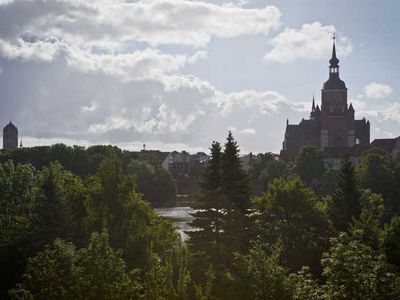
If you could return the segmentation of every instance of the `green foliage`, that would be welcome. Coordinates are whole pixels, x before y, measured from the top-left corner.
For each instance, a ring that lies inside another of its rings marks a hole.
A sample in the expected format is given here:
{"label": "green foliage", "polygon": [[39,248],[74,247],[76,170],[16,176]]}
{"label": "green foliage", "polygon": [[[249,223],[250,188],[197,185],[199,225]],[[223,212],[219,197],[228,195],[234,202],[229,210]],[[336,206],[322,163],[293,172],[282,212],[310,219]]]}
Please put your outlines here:
{"label": "green foliage", "polygon": [[354,220],[353,224],[351,224],[349,231],[351,235],[359,238],[362,242],[370,247],[374,250],[378,251],[381,247],[382,241],[382,230],[381,226],[382,214],[384,210],[383,201],[382,197],[379,195],[371,193],[369,190],[364,191],[360,200],[362,208],[361,213],[358,218]]}
{"label": "green foliage", "polygon": [[294,300],[310,300],[308,299],[319,300],[330,299],[324,290],[324,287],[321,287],[318,281],[314,279],[309,267],[304,266],[302,269],[295,274],[290,274],[289,280],[291,284],[292,290],[292,296]]}
{"label": "green foliage", "polygon": [[216,275],[213,267],[210,265],[207,270],[206,275],[205,273],[206,280],[205,284],[203,286],[200,284],[196,284],[194,283],[196,299],[201,300],[208,300],[212,299],[211,293],[214,281],[215,281],[216,277]]}
{"label": "green foliage", "polygon": [[300,151],[298,155],[296,156],[294,170],[300,177],[307,186],[310,186],[314,180],[319,179],[324,172],[325,171],[324,167],[323,158],[321,150],[316,147],[312,146],[304,146]]}
{"label": "green foliage", "polygon": [[298,270],[305,265],[311,266],[314,270],[318,270],[318,261],[321,253],[326,247],[331,231],[330,223],[322,206],[311,189],[304,187],[298,177],[290,180],[276,179],[270,184],[267,192],[253,200],[255,211],[254,216],[257,228],[257,234],[262,241],[271,245],[281,240],[283,245],[282,254],[282,263],[293,270]]}
{"label": "green foliage", "polygon": [[285,178],[288,174],[288,168],[285,162],[281,160],[274,154],[269,152],[264,154],[258,154],[254,160],[253,164],[249,171],[250,176],[252,184],[252,189],[253,193],[258,194],[266,191],[268,185],[273,179],[280,178]]}
{"label": "green foliage", "polygon": [[[96,146],[87,149],[62,145],[24,149],[13,152],[1,151],[0,162],[0,229],[1,298],[10,287],[9,296],[14,299],[249,299],[400,299],[399,257],[400,253],[400,217],[395,217],[382,229],[381,221],[387,210],[395,211],[400,168],[390,156],[377,150],[369,151],[363,158],[363,163],[356,171],[347,159],[340,170],[324,173],[321,152],[311,147],[304,148],[296,161],[295,171],[302,177],[287,178],[287,166],[270,153],[258,155],[248,175],[239,162],[239,147],[230,132],[224,149],[215,141],[211,147],[211,159],[200,180],[201,191],[193,224],[200,230],[189,233],[190,240],[183,245],[171,222],[157,216],[142,196],[155,203],[163,196],[175,194],[172,178],[147,158],[109,146]],[[250,202],[249,176],[253,182],[269,183],[267,191]],[[307,185],[319,184],[321,194],[328,194],[326,206]],[[32,161],[38,172],[30,165],[14,165],[9,159],[23,162]],[[329,238],[341,231],[347,231],[332,238],[329,249]],[[333,230],[329,216],[337,230]]]}
{"label": "green foliage", "polygon": [[[219,296],[234,297],[236,280],[235,275],[236,270],[234,252],[244,252],[249,248],[251,223],[247,215],[249,204],[249,183],[247,174],[242,168],[239,158],[239,148],[231,133],[229,132],[223,153],[219,143],[213,142],[211,149],[211,158],[201,178],[200,185],[202,189],[202,194],[199,199],[199,203],[196,207],[202,209],[194,215],[195,219],[192,224],[200,230],[188,233],[190,237],[188,243],[191,254],[191,265],[192,277],[196,283],[198,293],[200,293],[200,287],[208,284],[205,275],[210,264],[215,268],[215,284],[213,290],[213,296]],[[227,294],[227,289],[232,290]]]}
{"label": "green foliage", "polygon": [[391,156],[382,150],[377,149],[373,149],[363,152],[362,161],[357,170],[357,172],[361,186],[372,190],[372,192],[382,195],[387,209],[396,211],[398,210],[396,198],[398,195],[398,179],[396,179],[396,169],[394,161]]}
{"label": "green foliage", "polygon": [[266,189],[268,185],[273,179],[282,178],[286,178],[288,174],[288,171],[287,166],[284,161],[283,161],[279,159],[275,159],[267,162],[264,169],[261,173],[259,178],[262,183],[264,187],[264,189]]}
{"label": "green foliage", "polygon": [[80,179],[71,173],[63,170],[59,163],[51,163],[49,166],[44,168],[38,175],[38,193],[37,191],[31,222],[31,230],[30,241],[32,250],[35,252],[47,244],[51,243],[55,238],[61,238],[70,241],[75,241],[78,233],[78,222],[73,207],[74,203],[77,207],[83,200],[83,188],[81,184]]}
{"label": "green foliage", "polygon": [[333,192],[332,196],[327,199],[327,203],[329,216],[333,224],[338,231],[346,231],[352,221],[360,215],[361,211],[361,193],[356,180],[355,170],[350,160],[346,157],[341,166],[338,185],[337,189]]}
{"label": "green foliage", "polygon": [[221,188],[222,192],[227,198],[230,202],[244,213],[249,206],[249,197],[250,191],[248,177],[246,173],[242,168],[239,158],[239,148],[236,141],[234,139],[231,132],[229,132],[222,155],[221,168]]}
{"label": "green foliage", "polygon": [[341,233],[338,237],[331,239],[331,246],[328,252],[324,254],[322,261],[323,271],[322,273],[325,283],[321,284],[313,278],[306,268],[291,277],[294,287],[294,299],[372,299],[397,299],[400,295],[397,285],[399,281],[397,274],[393,273],[391,268],[386,261],[384,255],[380,254],[361,242],[359,237],[352,237],[345,233]]}
{"label": "green foliage", "polygon": [[100,231],[106,228],[110,235],[110,243],[114,249],[124,249],[124,257],[129,267],[134,267],[146,270],[151,269],[152,254],[151,249],[158,250],[162,253],[167,249],[172,249],[179,246],[179,238],[170,224],[165,222],[155,215],[149,204],[142,200],[140,195],[135,190],[135,180],[133,176],[127,176],[123,174],[121,161],[115,156],[102,161],[97,174],[89,178],[86,183],[88,186],[89,194],[87,204],[90,214],[90,227],[92,231]]}
{"label": "green foliage", "polygon": [[77,251],[73,244],[65,242],[59,239],[55,240],[52,246],[47,248],[28,261],[26,272],[23,276],[23,283],[19,285],[14,289],[10,291],[11,298],[16,299],[26,299],[32,297],[36,299],[138,299],[141,288],[136,275],[136,271],[127,272],[125,263],[122,257],[121,252],[113,250],[108,243],[108,233],[99,234],[94,232],[87,247]]}
{"label": "green foliage", "polygon": [[171,175],[167,171],[148,160],[142,159],[133,159],[127,166],[127,174],[134,175],[136,179],[137,191],[141,192],[146,200],[153,204],[152,205],[156,207],[174,203],[176,196],[176,189],[174,181]]}
{"label": "green foliage", "polygon": [[291,293],[287,280],[288,270],[280,265],[280,257],[282,249],[281,245],[278,243],[273,247],[270,255],[267,254],[261,245],[257,243],[250,250],[248,254],[241,257],[241,263],[246,275],[246,282],[249,286],[246,290],[248,299],[268,299],[273,300],[286,299],[290,298]]}
{"label": "green foliage", "polygon": [[35,171],[31,165],[16,165],[10,160],[0,165],[0,267],[0,298],[5,297],[6,290],[12,287],[23,271],[25,263],[25,256],[24,245],[29,235],[31,225],[30,220],[35,197],[37,191],[35,175]]}
{"label": "green foliage", "polygon": [[396,266],[400,269],[400,216],[395,216],[385,227],[383,237],[383,248],[389,262]]}
{"label": "green foliage", "polygon": [[11,152],[2,150],[0,152],[0,163],[10,159],[17,163],[25,164],[30,163],[39,171],[51,163],[57,161],[62,165],[64,169],[83,178],[90,174],[94,174],[104,160],[113,155],[121,159],[124,171],[131,175],[135,174],[137,182],[137,190],[144,194],[145,199],[157,206],[171,203],[175,200],[176,192],[175,183],[170,174],[166,171],[157,163],[145,156],[135,152],[123,151],[116,147],[99,145],[86,148],[79,146],[70,147],[63,144],[57,144],[50,146],[41,146],[29,148],[21,148]]}
{"label": "green foliage", "polygon": [[322,263],[324,269],[323,274],[326,278],[326,291],[335,299],[384,299],[390,295],[393,289],[394,279],[394,274],[390,272],[390,268],[387,264],[383,255],[377,253],[357,239],[353,239],[343,233],[338,237],[331,240],[332,245],[328,253],[325,254]]}
{"label": "green foliage", "polygon": [[29,165],[19,165],[15,166],[10,160],[5,163],[0,165],[0,252],[9,246],[15,244],[24,239],[29,229],[29,219],[32,209],[36,191],[35,186],[35,170]]}
{"label": "green foliage", "polygon": [[191,251],[191,267],[195,281],[200,281],[204,273],[210,264],[220,267],[225,265],[225,259],[222,259],[226,253],[222,243],[223,237],[223,230],[226,204],[226,199],[221,192],[221,158],[222,154],[220,144],[214,141],[210,149],[211,153],[211,158],[200,179],[200,184],[203,193],[199,198],[196,206],[199,210],[194,215],[195,218],[191,225],[199,230],[188,233],[190,237],[188,244]]}
{"label": "green foliage", "polygon": [[220,143],[214,141],[212,144],[210,149],[211,155],[210,159],[200,178],[199,183],[203,191],[214,192],[218,191],[221,187],[221,167],[222,161],[221,163],[222,152],[221,148]]}

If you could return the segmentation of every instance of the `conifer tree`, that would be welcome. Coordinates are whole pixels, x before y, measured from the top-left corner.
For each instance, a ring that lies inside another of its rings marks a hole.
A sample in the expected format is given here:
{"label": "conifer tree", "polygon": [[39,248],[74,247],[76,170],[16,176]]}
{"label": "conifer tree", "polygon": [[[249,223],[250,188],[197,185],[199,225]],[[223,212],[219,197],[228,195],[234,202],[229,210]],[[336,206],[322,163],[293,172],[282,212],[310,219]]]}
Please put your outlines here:
{"label": "conifer tree", "polygon": [[248,176],[242,167],[239,158],[239,148],[236,141],[235,141],[231,132],[229,131],[223,154],[222,153],[221,172],[221,184],[222,192],[233,205],[243,212],[245,212],[249,206],[249,200],[250,192],[249,181]]}
{"label": "conifer tree", "polygon": [[77,222],[70,202],[72,189],[75,189],[75,186],[68,186],[67,181],[68,176],[75,177],[70,173],[62,170],[62,166],[57,163],[52,163],[43,170],[39,176],[39,189],[32,217],[32,228],[31,237],[32,249],[39,250],[47,244],[51,243],[57,238],[61,238],[72,242],[77,232]]}
{"label": "conifer tree", "polygon": [[216,266],[224,263],[224,252],[221,243],[222,230],[224,214],[224,209],[226,205],[225,199],[221,192],[221,159],[222,153],[220,143],[213,142],[210,149],[211,157],[209,162],[202,175],[199,183],[202,190],[202,194],[199,198],[196,206],[199,210],[193,215],[195,218],[191,225],[200,230],[188,233],[190,237],[188,242],[192,256],[192,264],[195,270],[194,276],[197,280],[196,275],[205,274],[209,264]]}
{"label": "conifer tree", "polygon": [[361,195],[356,179],[355,170],[353,165],[347,156],[343,162],[340,171],[338,187],[330,198],[328,198],[328,210],[331,221],[337,230],[342,231],[346,231],[351,222],[361,214],[361,205],[360,201]]}
{"label": "conifer tree", "polygon": [[243,169],[239,157],[239,148],[231,132],[229,132],[222,156],[221,167],[221,190],[226,200],[226,210],[224,215],[223,232],[223,244],[225,249],[227,249],[225,257],[225,265],[229,272],[234,272],[235,264],[233,253],[245,253],[250,247],[250,241],[252,237],[253,228],[252,223],[248,215],[250,192],[250,186],[247,172]]}

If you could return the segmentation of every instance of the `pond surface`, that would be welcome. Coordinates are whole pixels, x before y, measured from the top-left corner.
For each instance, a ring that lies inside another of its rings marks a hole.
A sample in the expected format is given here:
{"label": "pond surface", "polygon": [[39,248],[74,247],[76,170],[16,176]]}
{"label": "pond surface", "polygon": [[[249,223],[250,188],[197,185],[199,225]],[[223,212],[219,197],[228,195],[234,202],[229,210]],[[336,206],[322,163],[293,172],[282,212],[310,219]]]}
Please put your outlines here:
{"label": "pond surface", "polygon": [[196,229],[190,226],[190,224],[194,218],[191,214],[196,212],[196,210],[190,207],[171,207],[167,208],[154,208],[155,212],[159,215],[168,219],[172,221],[184,242],[188,239],[188,235],[184,231],[195,231]]}

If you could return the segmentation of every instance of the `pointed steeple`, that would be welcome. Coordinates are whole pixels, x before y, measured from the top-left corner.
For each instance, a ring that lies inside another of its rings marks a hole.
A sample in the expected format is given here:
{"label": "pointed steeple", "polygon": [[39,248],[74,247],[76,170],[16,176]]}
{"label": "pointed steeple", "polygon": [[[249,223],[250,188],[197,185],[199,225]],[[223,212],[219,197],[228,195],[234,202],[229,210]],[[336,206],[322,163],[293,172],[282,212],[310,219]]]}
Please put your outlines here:
{"label": "pointed steeple", "polygon": [[316,108],[316,112],[320,112],[320,108],[318,104],[317,104]]}
{"label": "pointed steeple", "polygon": [[353,111],[354,113],[354,108],[351,102],[349,106],[349,111]]}
{"label": "pointed steeple", "polygon": [[332,57],[329,61],[330,65],[329,66],[329,77],[328,81],[325,82],[323,88],[325,90],[343,90],[347,89],[345,83],[340,79],[339,74],[339,60],[336,55],[336,38],[334,34],[333,39]]}
{"label": "pointed steeple", "polygon": [[312,108],[312,111],[315,111],[315,95],[313,94]]}
{"label": "pointed steeple", "polygon": [[334,33],[333,38],[333,43],[332,56],[330,60],[329,59],[330,67],[331,68],[338,68],[339,66],[339,60],[336,55],[336,38]]}

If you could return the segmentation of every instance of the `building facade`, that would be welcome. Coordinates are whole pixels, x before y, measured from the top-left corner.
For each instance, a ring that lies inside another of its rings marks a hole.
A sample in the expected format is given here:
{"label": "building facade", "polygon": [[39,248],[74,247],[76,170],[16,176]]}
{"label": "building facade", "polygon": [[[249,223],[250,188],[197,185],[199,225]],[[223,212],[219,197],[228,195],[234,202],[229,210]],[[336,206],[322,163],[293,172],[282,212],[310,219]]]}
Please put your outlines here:
{"label": "building facade", "polygon": [[293,160],[303,146],[309,145],[318,147],[324,152],[329,152],[330,148],[344,149],[368,147],[370,143],[370,123],[365,118],[360,120],[355,120],[355,111],[352,104],[348,105],[347,96],[347,88],[344,81],[339,78],[339,60],[336,55],[335,39],[333,42],[332,56],[329,62],[329,78],[323,85],[321,92],[321,107],[319,104],[315,105],[315,100],[312,101],[312,106],[309,119],[304,119],[298,124],[291,124],[287,121],[282,151],[281,150],[280,157],[285,160],[289,161]]}
{"label": "building facade", "polygon": [[16,126],[10,121],[9,124],[6,125],[3,130],[3,149],[7,149],[12,151],[18,148],[18,130]]}

